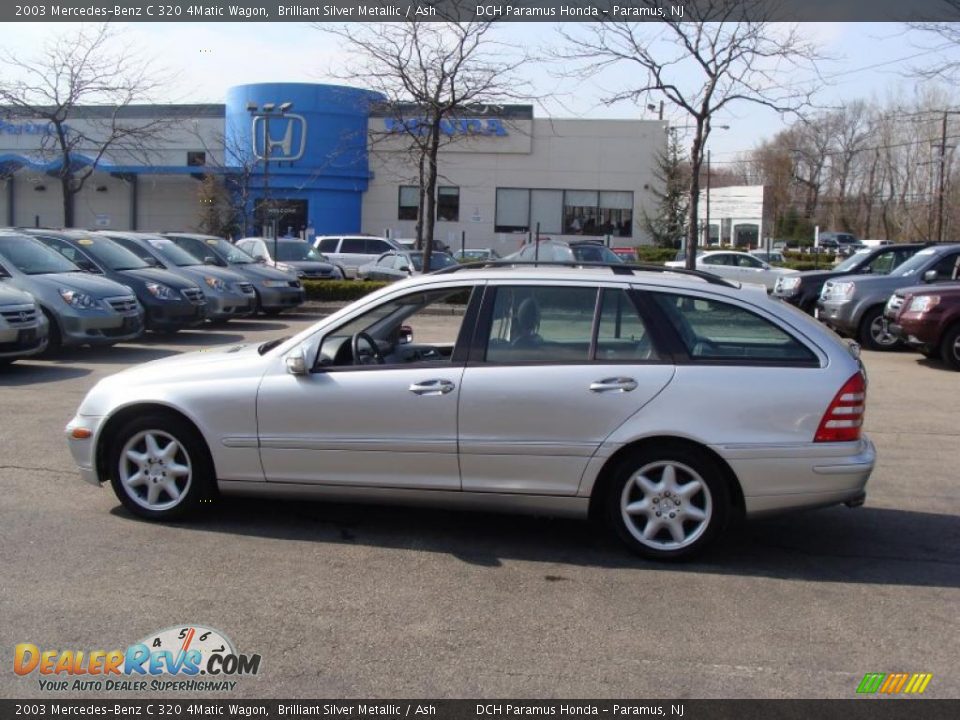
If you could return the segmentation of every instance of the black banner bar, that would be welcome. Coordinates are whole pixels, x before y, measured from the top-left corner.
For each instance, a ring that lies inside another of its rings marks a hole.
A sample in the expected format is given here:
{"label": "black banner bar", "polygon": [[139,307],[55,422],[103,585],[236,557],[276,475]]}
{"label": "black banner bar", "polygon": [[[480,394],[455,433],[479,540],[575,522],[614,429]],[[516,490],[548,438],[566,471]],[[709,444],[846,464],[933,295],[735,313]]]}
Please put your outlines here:
{"label": "black banner bar", "polygon": [[519,0],[510,3],[493,0],[256,0],[201,0],[197,2],[178,0],[28,0],[24,2],[2,3],[0,20],[7,22],[117,21],[122,22],[335,22],[479,20],[553,22],[649,21],[750,20],[803,22],[886,21],[960,21],[960,8],[949,0],[724,0]]}
{"label": "black banner bar", "polygon": [[615,700],[434,700],[414,699],[392,700],[266,700],[194,700],[178,698],[155,699],[59,700],[48,698],[29,700],[0,700],[1,719],[55,720],[61,718],[161,718],[165,720],[196,720],[203,717],[240,718],[266,718],[292,720],[325,720],[329,718],[395,720],[399,718],[453,720],[498,720],[504,718],[552,718],[558,720],[589,717],[621,718],[673,718],[679,720],[899,720],[952,720],[960,715],[960,700],[900,699],[874,697],[848,700]]}

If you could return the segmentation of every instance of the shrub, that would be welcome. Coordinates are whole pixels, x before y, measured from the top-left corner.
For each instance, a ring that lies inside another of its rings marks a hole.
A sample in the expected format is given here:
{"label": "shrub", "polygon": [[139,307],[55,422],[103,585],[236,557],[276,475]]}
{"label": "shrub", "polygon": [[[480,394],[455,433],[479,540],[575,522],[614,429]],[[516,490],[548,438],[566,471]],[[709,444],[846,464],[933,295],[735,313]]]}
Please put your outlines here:
{"label": "shrub", "polygon": [[678,250],[676,249],[645,246],[636,247],[637,262],[646,263],[661,264],[665,262],[675,260]]}
{"label": "shrub", "polygon": [[333,280],[328,281],[320,280],[304,280],[303,284],[306,294],[306,299],[313,301],[352,301],[362,297],[390,284],[386,282],[353,281]]}

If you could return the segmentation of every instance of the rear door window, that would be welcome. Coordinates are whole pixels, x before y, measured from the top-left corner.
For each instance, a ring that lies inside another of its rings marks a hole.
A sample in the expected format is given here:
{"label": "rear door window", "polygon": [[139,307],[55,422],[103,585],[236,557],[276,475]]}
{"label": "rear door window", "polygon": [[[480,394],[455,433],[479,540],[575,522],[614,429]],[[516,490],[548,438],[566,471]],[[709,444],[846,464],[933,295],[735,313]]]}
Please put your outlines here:
{"label": "rear door window", "polygon": [[350,254],[368,254],[366,247],[366,241],[362,238],[345,238],[342,243],[340,252]]}
{"label": "rear door window", "polygon": [[318,249],[322,253],[326,254],[336,252],[339,241],[339,238],[325,238],[320,240]]}
{"label": "rear door window", "polygon": [[780,364],[814,366],[819,364],[814,353],[789,333],[774,323],[742,307],[717,300],[666,293],[650,293],[656,305],[662,312],[667,324],[676,331],[685,351],[692,362],[727,364]]}

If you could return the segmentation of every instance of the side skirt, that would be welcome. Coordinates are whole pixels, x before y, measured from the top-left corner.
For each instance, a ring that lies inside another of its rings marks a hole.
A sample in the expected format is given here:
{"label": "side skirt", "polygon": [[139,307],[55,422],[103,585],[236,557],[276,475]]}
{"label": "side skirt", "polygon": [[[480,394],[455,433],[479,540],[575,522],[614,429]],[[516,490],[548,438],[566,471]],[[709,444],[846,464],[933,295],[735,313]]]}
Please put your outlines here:
{"label": "side skirt", "polygon": [[333,502],[429,506],[479,511],[510,512],[524,514],[535,514],[586,519],[588,515],[589,497],[535,495],[366,487],[358,487],[268,482],[253,482],[218,480],[219,490],[226,495],[234,495],[321,500]]}

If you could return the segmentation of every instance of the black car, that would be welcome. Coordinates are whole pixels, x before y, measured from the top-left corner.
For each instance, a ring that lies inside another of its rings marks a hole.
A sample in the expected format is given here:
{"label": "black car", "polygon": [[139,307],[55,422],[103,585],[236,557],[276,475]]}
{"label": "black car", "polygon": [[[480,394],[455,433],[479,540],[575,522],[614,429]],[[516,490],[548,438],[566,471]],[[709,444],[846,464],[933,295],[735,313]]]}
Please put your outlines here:
{"label": "black car", "polygon": [[171,332],[198,325],[205,319],[205,295],[198,286],[171,272],[151,266],[131,252],[106,238],[81,231],[60,231],[37,229],[22,230],[58,252],[86,272],[103,276],[130,288],[144,308],[146,316],[145,322],[147,329],[157,332]]}
{"label": "black car", "polygon": [[904,243],[863,249],[858,251],[831,269],[806,271],[779,278],[774,287],[773,294],[812,315],[825,281],[841,276],[872,273],[878,275],[887,274],[911,257],[919,250],[925,247],[924,243]]}

